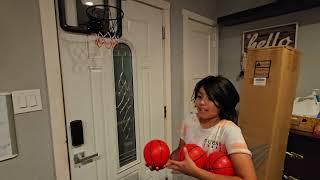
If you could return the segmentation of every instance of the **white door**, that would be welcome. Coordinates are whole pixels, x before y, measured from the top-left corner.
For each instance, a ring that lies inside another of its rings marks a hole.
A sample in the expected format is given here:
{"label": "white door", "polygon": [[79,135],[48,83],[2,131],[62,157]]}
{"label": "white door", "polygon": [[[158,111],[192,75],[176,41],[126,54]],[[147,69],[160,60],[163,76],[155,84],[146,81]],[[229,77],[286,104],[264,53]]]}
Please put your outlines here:
{"label": "white door", "polygon": [[186,114],[194,111],[194,105],[191,100],[194,87],[196,83],[204,77],[208,75],[216,75],[218,70],[217,57],[217,50],[216,27],[214,27],[214,21],[212,20],[194,13],[183,9],[183,67],[184,89],[184,113]]}
{"label": "white door", "polygon": [[[146,170],[143,157],[143,147],[148,140],[156,138],[165,140],[164,117],[164,67],[162,31],[163,15],[162,10],[136,1],[123,1],[123,10],[125,14],[123,21],[123,32],[122,43],[113,50],[96,47],[93,40],[96,37],[69,33],[59,30],[59,42],[63,84],[70,163],[71,175],[72,180],[103,180],[126,179],[130,180],[147,179],[163,179],[166,171],[150,173]],[[81,120],[83,124],[84,144],[74,147],[71,142],[70,123],[75,120]]]}

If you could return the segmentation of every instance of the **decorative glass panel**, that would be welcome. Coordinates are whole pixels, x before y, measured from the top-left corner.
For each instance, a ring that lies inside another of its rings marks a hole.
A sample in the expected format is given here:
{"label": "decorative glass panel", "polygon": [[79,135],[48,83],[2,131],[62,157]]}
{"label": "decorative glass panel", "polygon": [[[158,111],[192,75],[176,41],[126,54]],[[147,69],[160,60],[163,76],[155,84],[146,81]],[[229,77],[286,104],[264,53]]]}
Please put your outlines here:
{"label": "decorative glass panel", "polygon": [[136,144],[135,123],[134,97],[133,82],[133,78],[132,55],[129,46],[123,43],[118,43],[113,51],[114,70],[115,86],[116,103],[117,121],[118,141],[119,157],[120,167],[121,167],[134,161],[137,160]]}

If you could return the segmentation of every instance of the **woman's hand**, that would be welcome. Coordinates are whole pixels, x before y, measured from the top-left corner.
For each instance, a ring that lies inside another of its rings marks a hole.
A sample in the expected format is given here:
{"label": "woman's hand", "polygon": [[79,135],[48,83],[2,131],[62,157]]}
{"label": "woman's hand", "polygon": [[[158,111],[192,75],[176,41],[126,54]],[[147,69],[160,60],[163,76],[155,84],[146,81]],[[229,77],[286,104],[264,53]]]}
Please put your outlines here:
{"label": "woman's hand", "polygon": [[186,158],[182,161],[180,161],[169,159],[169,160],[165,166],[166,168],[174,170],[173,171],[173,173],[178,172],[180,172],[187,175],[195,177],[197,176],[198,170],[199,169],[196,165],[192,160],[189,155],[187,149],[184,147],[183,149],[185,157]]}

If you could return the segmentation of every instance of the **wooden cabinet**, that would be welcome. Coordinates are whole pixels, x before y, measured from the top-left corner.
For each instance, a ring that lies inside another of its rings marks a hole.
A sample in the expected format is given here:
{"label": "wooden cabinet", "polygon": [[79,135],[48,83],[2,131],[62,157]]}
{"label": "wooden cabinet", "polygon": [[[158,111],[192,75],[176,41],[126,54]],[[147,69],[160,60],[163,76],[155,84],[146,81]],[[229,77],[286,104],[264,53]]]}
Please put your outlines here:
{"label": "wooden cabinet", "polygon": [[282,179],[297,180],[295,179],[302,180],[320,180],[320,167],[319,169],[320,161],[320,139],[315,138],[310,136],[298,134],[290,131],[289,135],[287,149],[284,168],[284,174],[286,178]]}

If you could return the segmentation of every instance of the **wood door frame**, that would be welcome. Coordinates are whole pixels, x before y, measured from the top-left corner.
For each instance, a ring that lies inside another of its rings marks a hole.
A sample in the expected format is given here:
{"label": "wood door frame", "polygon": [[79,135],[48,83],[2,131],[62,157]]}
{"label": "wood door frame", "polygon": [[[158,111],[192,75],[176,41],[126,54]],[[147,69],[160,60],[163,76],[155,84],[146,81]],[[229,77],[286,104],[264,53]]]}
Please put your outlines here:
{"label": "wood door frame", "polygon": [[[213,75],[218,75],[218,27],[216,21],[215,21],[211,19],[200,15],[191,11],[184,9],[182,9],[183,23],[183,48],[182,46],[183,52],[183,82],[186,84],[187,80],[185,76],[185,61],[189,55],[187,50],[185,50],[188,45],[187,39],[189,34],[188,33],[189,29],[188,28],[188,22],[191,20],[198,22],[205,25],[211,26],[216,29],[214,36],[215,36],[215,43],[216,50],[215,48],[214,66]],[[188,114],[187,110],[188,108],[186,103],[184,103],[184,105],[183,110],[184,114]],[[184,102],[186,101],[185,94],[184,95],[183,93],[183,100]],[[184,84],[184,94],[185,93],[186,85]]]}
{"label": "wood door frame", "polygon": [[[60,58],[59,53],[57,21],[55,11],[55,2],[51,0],[39,0],[40,20],[42,30],[43,46],[44,57],[48,92],[49,114],[53,147],[53,151],[55,174],[56,180],[69,180],[71,179],[69,167],[68,152],[65,118],[62,84],[62,76],[60,66]],[[166,128],[165,137],[167,142],[170,147],[172,147],[172,125],[171,102],[171,75],[170,42],[170,3],[163,0],[135,0],[135,1],[156,7],[163,11],[163,26],[165,27],[164,52],[164,65],[165,69],[164,72],[165,90],[164,88],[165,98],[164,100],[167,107],[167,117],[165,123],[165,130]]]}

